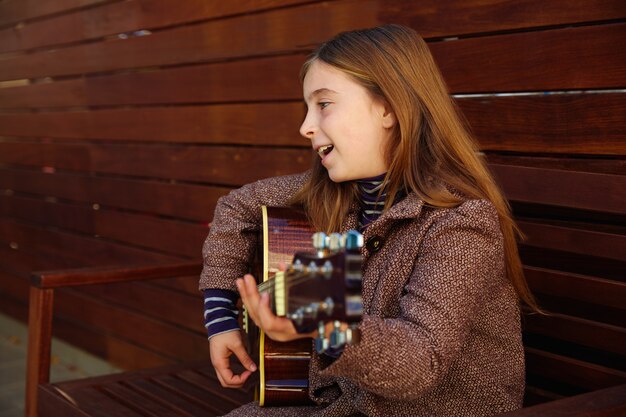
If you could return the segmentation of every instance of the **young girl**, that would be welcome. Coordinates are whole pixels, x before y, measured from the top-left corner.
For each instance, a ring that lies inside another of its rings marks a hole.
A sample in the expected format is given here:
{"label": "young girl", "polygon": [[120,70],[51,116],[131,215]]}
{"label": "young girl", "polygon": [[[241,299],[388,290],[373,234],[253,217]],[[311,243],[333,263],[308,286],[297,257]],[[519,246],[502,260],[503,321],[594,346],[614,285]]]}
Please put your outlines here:
{"label": "young girl", "polygon": [[[239,294],[253,319],[272,339],[283,341],[316,335],[298,335],[290,321],[272,314],[266,297],[259,296],[253,276],[245,275],[254,252],[261,219],[260,205],[303,207],[316,230],[331,232],[360,229],[364,235],[363,260],[363,318],[359,326],[361,341],[333,355],[315,354],[311,362],[309,396],[318,405],[309,407],[259,408],[254,402],[232,412],[229,416],[350,416],[487,416],[521,407],[524,390],[524,360],[520,326],[519,300],[535,306],[523,276],[515,241],[516,229],[506,202],[488,172],[460,118],[425,42],[411,28],[393,25],[342,33],[319,47],[302,67],[303,96],[308,109],[300,130],[317,155],[311,172],[262,180],[233,191],[219,201],[210,233],[203,248],[205,262],[199,286],[205,290],[205,318],[209,334],[211,357],[219,379],[224,387],[240,387],[257,368],[244,349],[233,306]],[[247,370],[239,375],[232,373],[227,358],[234,353]]]}

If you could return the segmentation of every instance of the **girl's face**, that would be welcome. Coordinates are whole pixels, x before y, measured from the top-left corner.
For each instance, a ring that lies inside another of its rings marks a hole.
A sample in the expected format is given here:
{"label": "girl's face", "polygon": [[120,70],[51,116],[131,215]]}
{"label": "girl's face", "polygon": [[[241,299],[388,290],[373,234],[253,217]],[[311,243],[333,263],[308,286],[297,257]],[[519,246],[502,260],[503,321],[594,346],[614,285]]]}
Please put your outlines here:
{"label": "girl's face", "polygon": [[304,79],[303,88],[304,99],[308,110],[299,132],[312,143],[313,151],[317,152],[332,181],[340,182],[371,177],[385,173],[388,167],[384,152],[391,135],[392,128],[396,122],[395,117],[383,100],[374,97],[363,87],[354,81],[345,73],[316,59],[311,65]]}

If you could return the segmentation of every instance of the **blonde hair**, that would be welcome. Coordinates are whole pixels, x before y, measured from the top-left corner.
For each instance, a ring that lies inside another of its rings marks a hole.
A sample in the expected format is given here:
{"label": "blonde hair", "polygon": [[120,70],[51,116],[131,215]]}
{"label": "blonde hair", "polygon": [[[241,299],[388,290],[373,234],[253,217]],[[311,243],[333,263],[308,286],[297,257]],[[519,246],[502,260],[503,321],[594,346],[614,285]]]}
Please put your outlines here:
{"label": "blonde hair", "polygon": [[[504,243],[506,274],[511,281],[520,299],[535,310],[539,310],[524,277],[516,241],[521,235],[511,215],[510,207],[478,154],[478,149],[453,101],[449,96],[446,84],[424,40],[412,29],[398,25],[387,25],[378,27],[341,33],[315,50],[303,65],[300,76],[303,80],[312,63],[318,60],[348,74],[375,97],[381,98],[389,104],[397,119],[386,153],[389,168],[384,180],[387,196],[385,209],[389,208],[398,193],[404,190],[415,193],[429,205],[436,207],[455,207],[462,203],[462,199],[451,192],[450,187],[472,199],[486,199],[492,202],[498,212]],[[291,203],[303,205],[317,230],[338,231],[351,205],[357,197],[355,186],[352,182],[336,183],[331,181],[319,158],[315,158],[311,178],[293,199]]]}

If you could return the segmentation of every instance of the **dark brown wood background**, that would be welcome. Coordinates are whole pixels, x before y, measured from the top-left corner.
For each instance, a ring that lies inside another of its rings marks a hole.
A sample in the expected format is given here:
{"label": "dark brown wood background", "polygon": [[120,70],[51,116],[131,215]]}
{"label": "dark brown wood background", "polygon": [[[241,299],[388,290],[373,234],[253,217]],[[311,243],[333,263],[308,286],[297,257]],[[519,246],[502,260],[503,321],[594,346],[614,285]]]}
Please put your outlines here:
{"label": "dark brown wood background", "polygon": [[[203,0],[4,0],[0,2],[0,311],[25,320],[28,278],[30,271],[116,264],[136,264],[198,258],[217,198],[237,186],[264,177],[303,171],[310,165],[311,151],[297,132],[304,114],[297,71],[313,46],[340,31],[394,22],[411,26],[426,38],[450,88],[512,204],[527,239],[521,247],[528,278],[544,306],[560,314],[527,318],[527,343],[558,322],[564,346],[559,355],[577,343],[580,332],[596,332],[598,346],[584,346],[586,356],[564,360],[562,369],[586,372],[592,389],[625,377],[597,367],[612,367],[623,358],[625,342],[626,186],[626,3],[622,0],[520,0],[324,1],[276,0],[207,2]],[[59,292],[55,328],[59,336],[129,368],[208,357],[196,277],[181,277],[171,280]],[[615,352],[611,364],[592,358],[593,365],[580,365],[596,348]],[[538,346],[529,348],[529,364],[540,370],[546,354]]]}

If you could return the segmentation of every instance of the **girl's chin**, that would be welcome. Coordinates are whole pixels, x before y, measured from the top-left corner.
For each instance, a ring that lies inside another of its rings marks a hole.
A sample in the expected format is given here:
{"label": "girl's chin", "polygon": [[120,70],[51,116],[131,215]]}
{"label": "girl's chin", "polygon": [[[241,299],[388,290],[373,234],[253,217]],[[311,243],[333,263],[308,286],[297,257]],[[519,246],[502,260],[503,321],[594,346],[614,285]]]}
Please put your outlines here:
{"label": "girl's chin", "polygon": [[346,173],[341,173],[331,169],[332,170],[328,170],[328,173],[329,177],[333,182],[338,183],[355,180],[355,179],[359,179],[351,176],[344,174]]}

